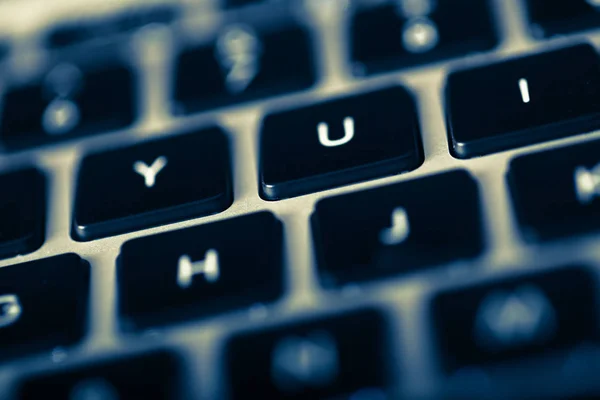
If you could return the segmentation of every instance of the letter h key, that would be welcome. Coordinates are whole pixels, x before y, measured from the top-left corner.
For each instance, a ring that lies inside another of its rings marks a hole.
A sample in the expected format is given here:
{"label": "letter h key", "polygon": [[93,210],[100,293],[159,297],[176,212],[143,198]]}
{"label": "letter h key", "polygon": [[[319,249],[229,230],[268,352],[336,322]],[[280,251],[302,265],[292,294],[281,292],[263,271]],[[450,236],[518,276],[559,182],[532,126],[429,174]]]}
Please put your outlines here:
{"label": "letter h key", "polygon": [[210,283],[215,283],[219,278],[220,273],[219,266],[219,260],[217,251],[213,249],[208,249],[203,260],[192,262],[191,258],[187,255],[183,255],[179,258],[178,262],[177,283],[181,288],[186,289],[190,287],[194,276],[196,275],[203,274],[206,280]]}

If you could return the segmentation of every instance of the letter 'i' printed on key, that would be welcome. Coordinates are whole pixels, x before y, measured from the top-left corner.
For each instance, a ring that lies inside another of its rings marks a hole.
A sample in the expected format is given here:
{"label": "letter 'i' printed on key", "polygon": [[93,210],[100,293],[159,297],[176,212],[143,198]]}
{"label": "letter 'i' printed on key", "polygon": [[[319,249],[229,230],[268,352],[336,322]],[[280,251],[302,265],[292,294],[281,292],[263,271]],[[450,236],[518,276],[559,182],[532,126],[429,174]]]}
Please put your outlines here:
{"label": "letter 'i' printed on key", "polygon": [[523,103],[529,103],[530,101],[529,85],[527,80],[525,78],[521,78],[518,83]]}

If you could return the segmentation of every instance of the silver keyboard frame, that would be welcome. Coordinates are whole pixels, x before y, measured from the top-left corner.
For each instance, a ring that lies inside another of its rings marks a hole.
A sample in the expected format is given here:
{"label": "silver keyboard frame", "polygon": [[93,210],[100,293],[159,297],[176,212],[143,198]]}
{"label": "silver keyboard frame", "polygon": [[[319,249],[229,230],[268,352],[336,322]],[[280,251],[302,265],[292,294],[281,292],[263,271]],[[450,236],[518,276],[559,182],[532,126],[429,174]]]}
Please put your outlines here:
{"label": "silver keyboard frame", "polygon": [[[597,270],[600,262],[600,234],[543,245],[526,245],[519,235],[505,180],[508,162],[517,155],[600,138],[598,131],[467,160],[454,159],[449,152],[445,126],[442,89],[449,69],[489,63],[522,54],[532,53],[583,41],[600,45],[600,30],[540,41],[533,39],[527,28],[522,0],[492,0],[501,38],[499,46],[492,52],[364,78],[352,77],[348,61],[347,33],[350,5],[348,0],[301,0],[293,5],[295,18],[308,26],[314,41],[319,80],[312,90],[219,109],[194,115],[176,117],[170,114],[169,87],[178,40],[170,27],[151,25],[130,36],[136,50],[124,53],[141,69],[141,119],[130,129],[33,150],[0,155],[0,171],[33,164],[45,171],[49,180],[49,206],[46,241],[39,251],[0,261],[0,267],[69,252],[77,253],[92,264],[89,335],[77,346],[29,357],[0,365],[0,388],[10,388],[22,374],[47,371],[157,348],[169,347],[184,357],[186,376],[192,396],[204,399],[219,398],[226,383],[221,362],[225,340],[232,333],[351,310],[365,306],[379,306],[389,317],[393,342],[392,352],[402,393],[417,397],[433,396],[449,384],[438,371],[427,306],[432,294],[441,289],[580,262]],[[121,244],[130,239],[240,216],[260,210],[269,210],[284,222],[286,258],[285,270],[287,290],[281,301],[141,333],[122,333],[117,324],[115,266]],[[465,168],[480,182],[486,249],[482,257],[370,283],[329,290],[321,289],[316,276],[309,218],[317,201],[330,196],[418,178],[455,168]],[[257,166],[258,134],[261,118],[265,113],[400,83],[414,92],[418,106],[425,157],[423,165],[413,172],[364,182],[271,203],[259,198]],[[75,183],[79,161],[89,153],[216,124],[223,125],[231,139],[234,164],[234,204],[222,213],[83,243],[69,237]],[[13,39],[18,55],[0,67],[0,91],[9,73],[26,77],[42,67],[48,54],[40,47],[42,31],[62,20],[151,3],[143,0],[0,0],[0,34]],[[184,19],[178,23],[188,37],[198,41],[223,20],[216,11],[218,0],[176,0],[186,11]],[[455,381],[463,383],[481,372],[469,371]],[[0,399],[9,395],[9,390],[0,390]],[[151,1],[160,5],[170,1]]]}

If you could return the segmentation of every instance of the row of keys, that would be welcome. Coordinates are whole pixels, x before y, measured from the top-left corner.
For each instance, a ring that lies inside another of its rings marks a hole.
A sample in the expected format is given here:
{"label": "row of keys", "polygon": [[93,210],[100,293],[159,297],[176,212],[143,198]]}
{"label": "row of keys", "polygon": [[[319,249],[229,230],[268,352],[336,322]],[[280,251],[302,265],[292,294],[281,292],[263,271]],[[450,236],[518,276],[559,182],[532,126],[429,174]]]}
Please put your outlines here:
{"label": "row of keys", "polygon": [[[312,219],[317,252],[328,269],[325,274],[328,280],[337,281],[335,270],[341,265],[340,279],[355,280],[347,269],[350,264],[356,266],[382,264],[381,269],[371,269],[369,273],[396,269],[387,264],[402,264],[407,269],[478,256],[483,248],[477,184],[465,171],[457,171],[322,200],[318,203]],[[76,192],[72,235],[79,240],[88,240],[219,212],[229,207],[233,200],[229,145],[224,134],[216,128],[154,141],[131,147],[88,156],[82,161]],[[597,230],[598,160],[599,142],[593,142],[518,157],[511,162],[507,179],[510,186],[516,213],[525,238],[532,241],[544,240]],[[33,168],[0,175],[0,182],[10,195],[1,198],[0,257],[4,258],[33,251],[42,245],[45,235],[46,205],[46,181],[43,175]],[[323,162],[298,163],[290,171],[299,184],[293,180],[276,187],[294,194],[306,189],[318,190],[362,178],[382,168],[381,164],[345,165],[335,155],[345,154],[348,160],[363,162],[359,155],[364,147],[340,146],[341,152],[332,153],[330,147],[322,146]],[[400,150],[401,137],[380,118],[382,132],[390,139],[382,150],[396,145],[392,152]],[[323,166],[337,167],[328,161],[333,159],[340,169],[335,175],[329,170],[299,179],[303,164],[310,173]],[[397,169],[407,159],[395,158],[388,165]],[[389,238],[382,241],[381,230],[390,227]],[[379,249],[386,242],[394,244],[393,251]],[[305,136],[300,134],[294,149],[300,149]],[[402,91],[387,89],[388,95],[402,95]],[[458,236],[453,231],[458,224],[464,227]],[[301,126],[311,117],[305,116],[296,124]],[[275,170],[276,162],[262,172]],[[405,144],[417,137],[409,134]],[[276,145],[268,154],[275,155]],[[398,258],[406,258],[405,262],[397,263]],[[291,154],[286,161],[295,160]]]}
{"label": "row of keys", "polygon": [[[314,65],[309,37],[304,29],[292,25],[277,31],[258,31],[248,25],[232,25],[223,29],[212,44],[185,50],[177,59],[172,97],[174,113],[193,112],[267,96],[309,88],[315,81]],[[27,84],[9,87],[4,94],[2,117],[0,121],[0,141],[6,149],[18,149],[64,139],[127,128],[137,120],[139,113],[138,78],[128,66],[116,63],[96,66],[82,65],[75,62],[63,62],[53,66],[36,80]],[[56,40],[68,40],[73,33],[69,31],[65,35],[69,37]]]}
{"label": "row of keys", "polygon": [[[498,363],[515,362],[551,352],[573,349],[577,346],[598,339],[597,278],[586,267],[570,266],[550,271],[509,278],[441,292],[432,299],[430,315],[435,329],[435,347],[440,356],[442,372],[450,375],[464,368],[490,366]],[[360,393],[386,399],[394,372],[390,356],[391,344],[386,319],[376,310],[362,310],[341,315],[235,335],[229,339],[225,355],[226,374],[230,398],[245,399],[250,393],[266,398],[329,398]],[[3,358],[34,351],[47,351],[59,346],[66,346],[80,340],[85,331],[84,319],[87,307],[89,266],[76,255],[63,255],[0,270],[1,283],[0,292],[0,333]],[[146,373],[143,386],[133,372],[142,364],[155,379],[150,379],[155,387],[151,398],[172,398],[177,387],[177,361],[163,354],[137,363],[107,364],[52,376],[27,380],[21,389],[24,398],[33,398],[43,392],[66,394],[81,388],[126,396],[149,391]],[[216,291],[220,294],[211,298],[203,292],[235,268],[246,277],[263,273],[260,268],[247,273],[243,269],[261,262],[271,265],[276,260],[265,260],[265,248],[259,248],[250,258],[249,263],[241,264],[239,259],[223,257],[222,265],[216,249],[211,257],[209,249],[203,261],[179,260],[180,291],[190,291],[186,303],[161,305],[157,312],[164,315],[187,309],[187,317],[198,312],[191,307],[212,304],[216,307],[230,308],[235,297],[252,296],[251,292],[237,288],[237,295],[223,286]],[[141,274],[133,284],[149,299],[164,299],[165,292],[155,293]],[[230,274],[224,277],[230,283],[244,281]],[[155,266],[163,266],[162,262],[173,264],[172,258],[163,257]],[[257,290],[261,291],[266,287],[254,276]],[[161,375],[167,365],[173,373]],[[161,280],[177,278],[162,274]],[[145,309],[144,318],[148,321],[149,311]],[[125,269],[134,265],[126,260]],[[123,368],[133,373],[120,374]]]}
{"label": "row of keys", "polygon": [[[269,200],[277,200],[361,180],[398,173],[416,168],[422,161],[417,108],[413,98],[405,89],[395,87],[333,100],[317,105],[272,113],[264,118],[261,134],[261,196]],[[445,93],[447,123],[450,152],[457,158],[470,158],[551,139],[587,132],[595,128],[600,118],[597,108],[600,103],[600,58],[592,45],[583,44],[505,61],[500,63],[455,71],[448,76]],[[39,140],[50,140],[57,135],[80,135],[127,125],[133,121],[134,108],[130,72],[122,67],[91,73],[89,83],[78,68],[68,63],[53,68],[43,84],[7,92],[1,138],[7,146],[32,144]],[[273,93],[273,86],[283,91],[296,90],[309,84],[312,78],[306,79],[310,67],[298,53],[285,59],[291,64],[284,68],[272,58],[281,55],[276,49],[288,42],[299,43],[295,48],[309,51],[300,29],[266,35],[262,47],[272,49],[259,60],[245,63],[245,69],[236,68],[233,58],[228,59],[228,72],[222,81],[218,61],[207,63],[204,56],[220,52],[226,44],[210,46],[186,52],[181,57],[177,95],[178,109],[188,112]],[[234,43],[256,40],[247,27],[233,27],[228,32],[228,39]],[[202,74],[200,79],[196,73],[201,67],[214,72]],[[127,95],[111,89],[115,82]],[[31,101],[31,95],[43,92],[38,101]],[[346,172],[351,169],[361,169],[350,177]],[[211,87],[206,98],[198,94]],[[106,101],[109,106],[97,107]]]}
{"label": "row of keys", "polygon": [[[361,192],[325,199],[318,203],[312,219],[317,252],[328,269],[324,275],[336,282],[336,269],[341,268],[340,279],[357,280],[347,269],[348,265],[381,264],[381,268],[368,270],[370,274],[396,270],[389,265],[400,264],[407,269],[478,256],[483,248],[477,183],[465,172],[456,171]],[[79,240],[88,240],[218,212],[228,208],[233,199],[228,139],[217,128],[181,135],[86,157],[81,164],[74,207],[73,236]],[[532,241],[544,240],[597,230],[598,164],[597,153],[600,149],[598,142],[589,143],[518,157],[511,162],[508,177],[517,216],[525,238]],[[33,251],[42,245],[45,235],[46,203],[46,184],[44,176],[35,169],[26,169],[1,175],[0,182],[10,195],[1,199],[0,257],[4,258]],[[342,147],[343,152],[331,153],[331,148],[322,145],[323,163],[297,163],[292,171],[300,185],[295,185],[293,180],[279,187],[292,193],[309,188],[315,190],[358,179],[373,171],[370,163],[345,166],[334,154],[346,154],[347,160],[363,162],[359,154],[364,147]],[[329,160],[334,160],[340,169],[337,176],[328,171],[298,179],[302,164],[311,169],[328,165]],[[380,118],[382,130],[396,145],[392,152],[399,151],[401,137]],[[402,165],[403,158],[391,159],[391,167]],[[389,238],[382,241],[382,229],[390,227]],[[301,149],[300,143],[307,137],[299,134],[294,148]],[[387,89],[389,95],[402,95],[402,91]],[[460,224],[464,229],[456,236],[453,228]],[[393,251],[381,246],[387,242],[393,245]],[[296,124],[301,126],[310,117],[305,116]],[[276,146],[268,152],[275,155]],[[275,162],[268,171],[275,171]],[[386,144],[382,151],[393,146]]]}

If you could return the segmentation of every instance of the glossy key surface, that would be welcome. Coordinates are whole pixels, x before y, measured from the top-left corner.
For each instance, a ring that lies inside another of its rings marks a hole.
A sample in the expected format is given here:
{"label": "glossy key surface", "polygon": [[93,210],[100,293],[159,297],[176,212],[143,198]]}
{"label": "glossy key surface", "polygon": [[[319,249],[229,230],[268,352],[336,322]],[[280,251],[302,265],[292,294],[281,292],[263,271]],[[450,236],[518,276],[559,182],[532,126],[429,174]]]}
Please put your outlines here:
{"label": "glossy key surface", "polygon": [[322,103],[275,113],[266,116],[262,124],[260,143],[260,183],[261,197],[271,201],[309,193],[364,180],[401,173],[417,168],[423,161],[419,126],[413,97],[403,87],[395,86],[388,88],[331,100]]}
{"label": "glossy key surface", "polygon": [[87,319],[90,269],[88,263],[75,254],[65,254],[58,256],[0,268],[0,359],[9,358],[51,350],[57,347],[73,345],[82,339],[87,329]]}
{"label": "glossy key surface", "polygon": [[481,210],[478,185],[468,172],[461,170],[448,172],[372,189],[324,199],[318,202],[311,218],[314,244],[317,253],[318,271],[323,285],[328,286],[340,285],[385,277],[454,261],[475,258],[483,252],[484,244],[481,222]]}
{"label": "glossy key surface", "polygon": [[118,261],[118,281],[119,309],[123,329],[140,329],[222,313],[235,309],[246,308],[258,303],[267,303],[276,300],[283,292],[283,270],[282,225],[270,212],[258,213],[129,241],[123,245]]}
{"label": "glossy key surface", "polygon": [[530,55],[484,66],[456,71],[448,77],[445,96],[448,131],[451,153],[458,158],[469,158],[561,137],[584,133],[600,127],[600,60],[594,48],[587,43],[544,53]]}
{"label": "glossy key surface", "polygon": [[225,134],[218,128],[213,128],[142,143],[130,147],[93,154],[84,158],[80,166],[76,189],[76,196],[72,235],[78,240],[85,241],[170,222],[217,213],[229,207],[233,200],[230,164],[229,142]]}

